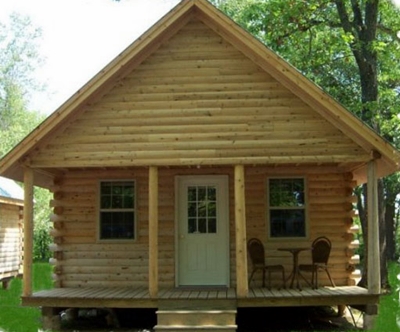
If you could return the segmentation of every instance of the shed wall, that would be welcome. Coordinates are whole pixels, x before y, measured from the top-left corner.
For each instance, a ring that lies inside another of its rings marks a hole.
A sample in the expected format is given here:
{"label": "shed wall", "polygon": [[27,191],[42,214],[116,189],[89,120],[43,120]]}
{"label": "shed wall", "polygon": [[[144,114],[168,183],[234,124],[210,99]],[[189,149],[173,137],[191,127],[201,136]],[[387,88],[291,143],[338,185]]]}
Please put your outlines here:
{"label": "shed wall", "polygon": [[22,258],[23,254],[22,250],[23,246],[22,244],[23,240],[22,229],[22,209],[21,205],[13,204],[8,204],[4,202],[0,202],[0,279],[16,276],[22,272]]}

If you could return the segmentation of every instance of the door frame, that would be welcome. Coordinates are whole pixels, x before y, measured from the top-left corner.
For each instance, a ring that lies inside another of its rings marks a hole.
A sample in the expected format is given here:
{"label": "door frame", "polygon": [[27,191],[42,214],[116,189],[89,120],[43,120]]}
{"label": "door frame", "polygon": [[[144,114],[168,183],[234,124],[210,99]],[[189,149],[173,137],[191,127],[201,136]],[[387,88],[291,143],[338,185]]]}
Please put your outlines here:
{"label": "door frame", "polygon": [[[230,228],[229,195],[229,175],[177,175],[175,178],[175,286],[180,288],[179,274],[180,260],[179,262],[180,251],[179,245],[180,233],[180,209],[181,207],[179,193],[180,186],[187,181],[193,181],[194,184],[197,181],[209,181],[217,183],[217,184],[222,191],[221,195],[224,201],[220,202],[224,215],[221,231],[225,235],[224,239],[226,243],[224,244],[225,260],[227,263],[225,269],[225,282],[223,286],[230,287],[230,231],[229,233]],[[201,285],[196,285],[197,287],[201,287]],[[208,287],[205,284],[204,287]]]}

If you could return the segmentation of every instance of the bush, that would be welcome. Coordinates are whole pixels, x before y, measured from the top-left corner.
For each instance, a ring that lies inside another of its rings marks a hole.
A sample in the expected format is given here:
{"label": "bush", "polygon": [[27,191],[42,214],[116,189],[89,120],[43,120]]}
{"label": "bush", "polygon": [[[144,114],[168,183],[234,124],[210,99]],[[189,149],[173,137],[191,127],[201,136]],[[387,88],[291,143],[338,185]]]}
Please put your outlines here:
{"label": "bush", "polygon": [[50,230],[51,226],[49,218],[50,220],[51,209],[50,211],[49,203],[51,195],[49,191],[44,189],[39,188],[35,188],[34,197],[35,197],[34,218],[34,232],[33,239],[34,243],[33,248],[33,257],[34,261],[48,261],[52,254],[50,250],[49,251],[49,246],[52,242],[52,238],[50,234]]}

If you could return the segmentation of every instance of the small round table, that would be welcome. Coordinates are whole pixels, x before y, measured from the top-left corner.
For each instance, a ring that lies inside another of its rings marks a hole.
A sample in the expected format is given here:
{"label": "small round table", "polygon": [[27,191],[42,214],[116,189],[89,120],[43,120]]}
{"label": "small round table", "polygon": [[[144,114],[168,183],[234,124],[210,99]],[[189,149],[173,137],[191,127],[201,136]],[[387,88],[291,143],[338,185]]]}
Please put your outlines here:
{"label": "small round table", "polygon": [[293,288],[294,281],[296,280],[297,286],[298,289],[301,290],[301,284],[300,286],[299,276],[301,276],[310,286],[311,288],[311,285],[304,277],[300,272],[299,267],[298,260],[298,256],[301,251],[304,251],[311,250],[311,247],[295,247],[293,248],[278,248],[279,251],[286,251],[291,253],[293,257],[293,265],[292,270],[287,280],[291,279],[290,288]]}

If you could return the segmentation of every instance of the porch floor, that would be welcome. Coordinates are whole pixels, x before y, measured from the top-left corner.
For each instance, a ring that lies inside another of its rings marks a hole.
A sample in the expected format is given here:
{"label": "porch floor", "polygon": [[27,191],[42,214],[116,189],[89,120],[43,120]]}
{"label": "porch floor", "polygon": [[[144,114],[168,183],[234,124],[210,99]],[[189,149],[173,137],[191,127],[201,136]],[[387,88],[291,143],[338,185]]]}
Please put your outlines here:
{"label": "porch floor", "polygon": [[235,288],[179,288],[161,289],[157,298],[151,298],[147,288],[143,287],[137,288],[100,288],[96,287],[80,288],[61,288],[39,291],[28,297],[22,297],[22,305],[27,306],[56,307],[62,308],[75,307],[87,308],[92,307],[131,308],[159,308],[163,303],[172,301],[200,303],[205,301],[216,306],[220,303],[229,302],[238,307],[276,307],[299,306],[322,306],[345,305],[356,305],[361,306],[378,304],[380,295],[369,294],[367,289],[356,286],[341,286],[337,287],[321,287],[315,290],[310,288],[296,289],[282,289],[250,288],[248,297],[238,299]]}

